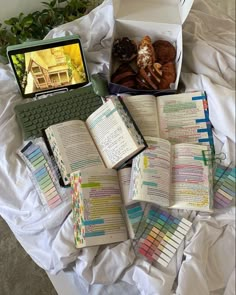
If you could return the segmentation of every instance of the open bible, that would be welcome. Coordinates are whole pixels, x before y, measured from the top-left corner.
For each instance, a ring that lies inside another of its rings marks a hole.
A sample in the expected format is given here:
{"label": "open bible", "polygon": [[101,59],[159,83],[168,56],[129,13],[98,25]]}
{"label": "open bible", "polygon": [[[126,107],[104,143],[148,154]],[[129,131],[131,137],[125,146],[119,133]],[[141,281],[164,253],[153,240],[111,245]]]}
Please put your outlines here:
{"label": "open bible", "polygon": [[85,122],[78,120],[74,120],[61,123],[48,127],[45,131],[47,140],[63,179],[64,184],[67,185],[70,183],[70,173],[85,168],[92,167],[99,168],[104,167],[117,169],[147,147],[146,143],[143,137],[129,113],[122,101],[116,98],[112,98],[105,103],[89,116]]}
{"label": "open bible", "polygon": [[188,209],[202,211],[211,211],[212,205],[212,168],[207,159],[210,155],[209,147],[207,146],[187,143],[171,145],[170,142],[164,139],[150,137],[146,137],[148,148],[133,159],[130,182],[129,193],[129,201],[142,201],[151,202],[164,207],[180,209]]}
{"label": "open bible", "polygon": [[113,243],[123,241],[128,238],[125,219],[123,213],[123,205],[119,183],[118,175],[115,169],[102,168],[98,169],[88,168],[71,174],[72,200],[72,207],[74,226],[74,232],[75,246],[78,248]]}
{"label": "open bible", "polygon": [[181,143],[196,143],[213,146],[212,126],[209,119],[207,99],[205,92],[194,92],[190,93],[185,93],[161,96],[156,97],[152,95],[123,96],[122,98],[135,122],[144,136],[148,136],[157,137],[169,140],[172,144]]}

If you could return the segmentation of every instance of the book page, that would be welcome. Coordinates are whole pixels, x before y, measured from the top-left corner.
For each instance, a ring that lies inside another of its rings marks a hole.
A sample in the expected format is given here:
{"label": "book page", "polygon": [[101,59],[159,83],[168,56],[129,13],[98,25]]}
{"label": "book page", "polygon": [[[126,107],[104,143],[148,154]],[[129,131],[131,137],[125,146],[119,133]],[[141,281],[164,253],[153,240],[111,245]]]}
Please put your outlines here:
{"label": "book page", "polygon": [[125,168],[118,170],[118,176],[121,192],[122,197],[124,205],[126,205],[132,203],[132,199],[129,199],[129,189],[130,185],[131,171],[131,167],[125,167]]}
{"label": "book page", "polygon": [[129,194],[131,199],[135,200],[152,202],[161,206],[169,207],[170,180],[171,182],[171,144],[167,141],[159,138],[145,137],[149,147],[133,159],[132,169],[131,176],[131,181]]}
{"label": "book page", "polygon": [[160,137],[159,134],[159,126],[157,114],[157,104],[156,99],[154,96],[150,95],[137,95],[133,96],[126,96],[122,97],[123,100],[130,113],[137,125],[143,135],[143,136]]}
{"label": "book page", "polygon": [[50,126],[45,131],[54,156],[57,163],[65,184],[68,184],[69,182],[70,173],[77,170],[84,168],[93,167],[104,167],[102,160],[90,135],[88,131],[84,122],[79,120],[73,120],[69,121]]}
{"label": "book page", "polygon": [[171,192],[171,208],[185,209],[189,209],[203,211],[209,211],[211,202],[211,190],[212,182],[210,178],[211,176],[210,166],[204,161],[204,154],[207,155],[208,153],[208,148],[204,146],[192,144],[178,144],[173,147],[172,177]]}
{"label": "book page", "polygon": [[208,115],[208,110],[206,97],[204,92],[197,92],[193,93],[184,93],[172,95],[164,96],[157,97],[158,115],[160,127],[160,137],[169,140],[172,144],[181,143],[198,143],[206,145],[213,145],[213,141],[211,127]]}
{"label": "book page", "polygon": [[138,226],[143,214],[142,207],[140,203],[141,202],[134,201],[130,198],[129,193],[130,185],[131,171],[131,167],[125,167],[125,168],[118,170],[118,175],[121,192],[122,197],[124,206],[124,212],[127,228],[129,235],[129,236],[132,240],[135,236],[136,231],[135,230],[137,226]]}
{"label": "book page", "polygon": [[[73,189],[72,194],[73,200],[73,204],[77,206],[73,206],[73,216],[78,219],[74,219],[74,224],[76,246],[78,248],[85,246],[89,246],[113,243],[123,241],[127,239],[127,233],[125,221],[122,210],[122,201],[117,172],[116,170],[103,168],[98,169],[88,168],[72,174],[72,179]],[[80,214],[77,214],[77,208],[79,207]]]}
{"label": "book page", "polygon": [[104,161],[107,168],[116,168],[129,159],[134,155],[141,150],[145,148],[145,144],[142,137],[138,134],[132,122],[127,120],[127,117],[122,115],[120,109],[124,109],[118,99],[110,99],[102,106],[89,116],[86,122],[87,126],[94,141]]}

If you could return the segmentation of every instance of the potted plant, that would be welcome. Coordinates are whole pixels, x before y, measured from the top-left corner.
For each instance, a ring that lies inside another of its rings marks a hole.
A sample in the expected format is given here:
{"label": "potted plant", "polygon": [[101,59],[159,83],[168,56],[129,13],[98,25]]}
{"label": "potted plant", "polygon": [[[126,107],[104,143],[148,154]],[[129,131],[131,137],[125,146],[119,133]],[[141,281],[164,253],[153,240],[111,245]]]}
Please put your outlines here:
{"label": "potted plant", "polygon": [[63,24],[67,22],[72,21],[84,15],[97,5],[103,1],[95,0],[53,0],[49,2],[42,2],[45,7],[43,10],[30,13],[26,15],[24,13],[20,13],[18,17],[13,17],[7,20],[5,20],[4,25],[0,22],[0,62],[7,62],[6,54],[6,50],[7,46],[21,43],[32,40],[39,40],[43,39],[48,32],[53,28]]}

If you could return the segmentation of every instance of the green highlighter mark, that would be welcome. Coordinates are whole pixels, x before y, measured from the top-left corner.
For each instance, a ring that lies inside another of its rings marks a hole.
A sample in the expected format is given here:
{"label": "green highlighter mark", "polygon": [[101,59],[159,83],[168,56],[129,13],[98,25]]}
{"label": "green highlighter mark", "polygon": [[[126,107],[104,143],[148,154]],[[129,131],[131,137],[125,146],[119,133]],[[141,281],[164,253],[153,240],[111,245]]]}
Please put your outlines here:
{"label": "green highlighter mark", "polygon": [[101,187],[101,184],[99,183],[92,182],[88,183],[85,183],[81,184],[81,188],[96,188],[94,187],[98,188]]}
{"label": "green highlighter mark", "polygon": [[157,187],[157,183],[153,182],[151,182],[143,181],[143,185],[152,186],[153,187]]}

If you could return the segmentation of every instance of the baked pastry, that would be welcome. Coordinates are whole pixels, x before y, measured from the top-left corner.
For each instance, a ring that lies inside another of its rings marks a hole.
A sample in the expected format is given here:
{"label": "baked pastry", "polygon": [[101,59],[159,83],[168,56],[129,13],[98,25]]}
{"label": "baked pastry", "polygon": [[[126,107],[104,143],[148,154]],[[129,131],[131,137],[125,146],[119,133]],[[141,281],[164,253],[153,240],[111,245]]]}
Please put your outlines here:
{"label": "baked pastry", "polygon": [[157,63],[154,63],[153,65],[145,67],[146,68],[140,68],[136,78],[138,83],[140,87],[138,88],[142,88],[142,85],[144,89],[152,89],[156,90],[159,89],[159,85],[162,76],[161,65]]}
{"label": "baked pastry", "polygon": [[167,62],[169,63],[164,64],[161,69],[162,69],[162,77],[159,84],[159,89],[168,89],[170,88],[170,84],[175,82],[176,78],[176,70],[175,63],[171,62]]}
{"label": "baked pastry", "polygon": [[114,83],[130,88],[136,88],[136,73],[131,66],[127,63],[122,63],[112,75],[111,78],[111,82]]}
{"label": "baked pastry", "polygon": [[142,74],[141,76],[139,72],[136,77],[137,85],[137,89],[144,90],[149,90],[153,89],[151,87],[142,76]]}
{"label": "baked pastry", "polygon": [[127,37],[122,37],[124,38],[117,39],[114,41],[112,51],[113,55],[118,58],[121,62],[128,62],[134,59],[137,55],[137,45],[135,41],[131,40]]}
{"label": "baked pastry", "polygon": [[152,44],[155,52],[155,61],[163,65],[169,62],[174,62],[176,57],[176,50],[174,46],[169,42],[164,40],[158,40]]}
{"label": "baked pastry", "polygon": [[155,62],[155,54],[151,39],[149,36],[145,36],[141,41],[138,47],[137,60],[137,66],[140,68],[144,68],[151,65]]}

